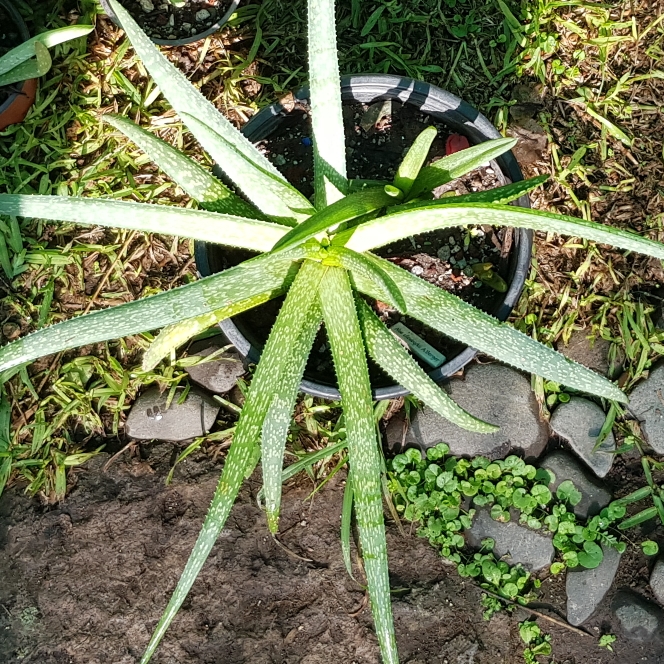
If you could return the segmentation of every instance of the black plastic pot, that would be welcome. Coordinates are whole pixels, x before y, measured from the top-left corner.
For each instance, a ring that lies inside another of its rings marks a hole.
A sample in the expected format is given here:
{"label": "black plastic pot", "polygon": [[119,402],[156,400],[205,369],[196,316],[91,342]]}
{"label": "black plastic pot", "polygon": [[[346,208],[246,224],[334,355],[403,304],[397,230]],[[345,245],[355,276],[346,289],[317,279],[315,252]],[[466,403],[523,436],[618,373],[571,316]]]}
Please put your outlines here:
{"label": "black plastic pot", "polygon": [[[237,9],[242,0],[233,0],[227,12],[213,25],[204,31],[183,39],[172,39],[174,40],[165,39],[151,38],[154,43],[161,45],[179,46],[189,44],[203,39],[213,34],[222,28],[229,20],[232,15]],[[100,0],[101,5],[105,12],[115,24],[121,27],[107,0]]]}
{"label": "black plastic pot", "polygon": [[[477,144],[501,136],[494,126],[474,108],[459,98],[441,89],[423,82],[391,75],[353,75],[342,78],[342,100],[349,103],[357,102],[369,104],[381,100],[392,99],[410,105],[444,123],[454,131],[466,136],[471,144]],[[503,321],[507,319],[519,298],[530,267],[533,236],[531,231],[517,228],[510,256],[508,290],[493,315]],[[267,138],[280,127],[289,112],[277,103],[263,109],[244,126],[243,133],[254,142]],[[240,354],[252,362],[258,362],[260,354],[253,332],[231,318],[220,323],[221,329]],[[219,271],[224,248],[218,245],[196,242],[195,256],[199,272],[204,276]],[[475,357],[477,350],[468,347],[428,374],[435,382],[442,382],[455,374]],[[300,388],[307,394],[333,400],[341,398],[332,378],[329,385],[314,381],[306,372]],[[513,182],[522,180],[523,176],[514,156],[509,151],[496,160],[504,176]],[[373,394],[375,400],[392,399],[408,394],[407,390],[398,384],[374,387]],[[520,207],[530,208],[529,197],[525,196],[516,201]],[[306,99],[309,91],[305,89],[295,94],[298,99]]]}
{"label": "black plastic pot", "polygon": [[[18,92],[12,93],[0,106],[0,131],[11,125],[22,121],[35,100],[37,85],[36,79],[30,79],[17,86]],[[31,37],[26,24],[11,0],[0,0],[0,6],[18,30],[22,41],[26,41]]]}

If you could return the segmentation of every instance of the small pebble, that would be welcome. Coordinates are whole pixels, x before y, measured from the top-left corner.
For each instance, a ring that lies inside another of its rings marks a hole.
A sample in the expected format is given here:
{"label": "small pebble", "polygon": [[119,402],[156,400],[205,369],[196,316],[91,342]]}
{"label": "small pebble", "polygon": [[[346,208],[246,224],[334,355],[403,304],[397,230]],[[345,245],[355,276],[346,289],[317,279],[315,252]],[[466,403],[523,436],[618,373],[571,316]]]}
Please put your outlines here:
{"label": "small pebble", "polygon": [[423,275],[424,269],[422,266],[416,265],[411,269],[411,273],[417,276]]}
{"label": "small pebble", "polygon": [[303,145],[307,146],[308,147],[312,145],[312,141],[311,138],[307,137],[303,137],[301,141]]}
{"label": "small pebble", "polygon": [[154,5],[152,1],[150,0],[139,0],[139,3],[143,11],[147,13],[154,11]]}
{"label": "small pebble", "polygon": [[198,22],[202,22],[210,18],[210,12],[206,9],[200,9],[196,14],[196,19]]}

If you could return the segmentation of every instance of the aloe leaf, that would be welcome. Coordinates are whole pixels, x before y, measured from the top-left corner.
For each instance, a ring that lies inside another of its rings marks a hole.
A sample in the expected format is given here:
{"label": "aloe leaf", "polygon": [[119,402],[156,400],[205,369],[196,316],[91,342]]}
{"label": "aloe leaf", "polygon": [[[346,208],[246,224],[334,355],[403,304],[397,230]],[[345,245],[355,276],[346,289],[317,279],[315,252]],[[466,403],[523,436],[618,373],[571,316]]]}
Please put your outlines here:
{"label": "aloe leaf", "polygon": [[[302,309],[289,292],[264,348],[244,405],[221,477],[196,543],[169,603],[156,628],[141,660],[141,664],[147,664],[183,602],[208,556],[227,519],[236,498],[243,479],[252,472],[260,456],[255,452],[262,428],[275,390],[280,391],[286,386],[299,385],[318,325],[318,317],[311,317],[311,311],[316,309],[313,298],[310,307]],[[317,264],[310,264],[317,270],[323,269]],[[313,268],[305,263],[308,272]]]}
{"label": "aloe leaf", "polygon": [[[186,79],[159,51],[126,11],[116,0],[108,0],[137,53],[161,90],[198,140],[224,169],[229,176],[257,206],[268,216],[299,221],[309,216],[313,209],[306,198],[289,185],[276,168],[208,101]],[[283,200],[273,194],[278,189]],[[281,182],[281,190],[277,187],[276,182]],[[259,187],[254,186],[256,182],[260,183]]]}
{"label": "aloe leaf", "polygon": [[36,51],[34,45],[38,43],[46,48],[50,48],[64,42],[84,36],[90,33],[94,28],[88,25],[69,26],[49,31],[31,38],[11,50],[0,58],[0,75],[4,74],[12,70],[24,62],[35,56]]}
{"label": "aloe leaf", "polygon": [[[286,180],[261,152],[225,118],[188,80],[183,74],[170,63],[117,0],[109,0],[112,9],[126,33],[135,51],[162,92],[179,115],[186,113],[196,118],[231,145],[251,162],[266,172],[272,173],[277,179]],[[194,129],[190,128],[204,148],[208,149],[205,140],[207,136],[199,137]]]}
{"label": "aloe leaf", "polygon": [[483,224],[497,226],[510,226],[573,236],[664,259],[664,244],[626,231],[568,216],[506,205],[471,203],[460,205],[441,203],[437,201],[438,205],[429,205],[423,208],[381,217],[347,231],[352,235],[345,244],[348,248],[360,252],[389,244],[403,238],[448,227]]}
{"label": "aloe leaf", "polygon": [[283,226],[259,220],[169,206],[111,200],[107,199],[52,196],[0,194],[0,214],[70,222],[81,224],[137,230],[145,232],[179,236],[263,252],[267,251],[287,232]]}
{"label": "aloe leaf", "polygon": [[431,125],[421,132],[416,138],[399,167],[394,180],[394,185],[398,188],[407,196],[410,192],[414,183],[424,164],[432,144],[437,134],[437,129]]}
{"label": "aloe leaf", "polygon": [[271,289],[279,292],[286,288],[293,275],[293,261],[302,258],[303,251],[296,249],[289,253],[276,255],[267,254],[256,257],[224,272],[166,292],[105,310],[101,310],[62,322],[51,327],[41,329],[0,349],[0,372],[43,356],[69,349],[165,327],[188,318],[195,317],[250,298]]}
{"label": "aloe leaf", "polygon": [[352,515],[354,494],[352,480],[349,472],[344,489],[341,520],[341,540],[342,556],[346,570],[351,579],[360,585],[353,574],[350,542],[351,536]]}
{"label": "aloe leaf", "polygon": [[[273,533],[277,533],[281,498],[283,461],[286,440],[299,388],[299,376],[296,382],[287,382],[277,377],[273,386],[268,414],[263,425],[261,452],[262,450],[263,488],[269,530]],[[298,329],[302,329],[305,336],[297,347],[285,346],[290,354],[299,357],[304,354],[306,361],[321,320],[321,314],[317,302],[318,289],[327,268],[316,262],[305,260],[288,294],[289,302],[288,307],[284,306],[275,326],[294,326]]]}
{"label": "aloe leaf", "polygon": [[389,181],[383,180],[361,179],[350,179],[348,182],[348,189],[349,193],[353,193],[371,188],[375,188],[377,187],[384,188],[385,186],[390,184]]}
{"label": "aloe leaf", "polygon": [[329,267],[321,285],[321,304],[332,351],[346,425],[349,459],[357,522],[364,560],[373,617],[383,660],[387,664],[399,664],[391,609],[387,553],[383,516],[381,482],[381,463],[373,416],[373,406],[366,357],[348,274],[341,268]]}
{"label": "aloe leaf", "polygon": [[357,192],[339,200],[318,212],[291,230],[275,244],[274,250],[280,250],[304,241],[341,223],[353,220],[380,209],[394,203],[395,199],[382,188],[376,188]]}
{"label": "aloe leaf", "polygon": [[410,198],[415,198],[455,179],[485,164],[506,152],[516,145],[517,140],[510,138],[502,138],[487,141],[460,151],[442,158],[429,166],[422,168],[410,192]]}
{"label": "aloe leaf", "polygon": [[103,120],[122,133],[146,153],[158,167],[204,208],[209,211],[244,217],[255,218],[260,215],[255,208],[235,194],[217,178],[195,161],[169,144],[125,117],[117,115],[107,114],[102,116]]}
{"label": "aloe leaf", "polygon": [[527,194],[548,180],[549,175],[542,175],[536,177],[488,190],[461,195],[442,198],[434,201],[412,201],[408,203],[390,208],[388,213],[393,214],[416,209],[424,209],[428,207],[437,207],[447,204],[454,205],[471,203],[507,204]]}
{"label": "aloe leaf", "polygon": [[50,69],[52,64],[52,60],[48,50],[44,45],[39,42],[34,42],[33,46],[35,53],[35,57],[24,62],[8,72],[4,74],[0,75],[0,86],[7,86],[19,82],[35,78],[39,78],[47,73]]}
{"label": "aloe leaf", "polygon": [[367,350],[376,363],[401,385],[407,389],[431,408],[442,416],[458,426],[468,430],[480,433],[493,433],[500,428],[473,416],[455,403],[441,387],[437,385],[416,363],[411,356],[365,302],[358,298],[357,302],[359,317]]}
{"label": "aloe leaf", "polygon": [[390,275],[383,270],[381,264],[372,260],[371,254],[361,254],[349,250],[343,247],[331,247],[328,252],[330,256],[338,259],[341,265],[353,274],[361,272],[368,278],[373,280],[378,283],[380,287],[384,288],[390,296],[388,302],[400,312],[405,314],[407,311],[407,304],[399,288]]}
{"label": "aloe leaf", "polygon": [[334,0],[308,0],[308,54],[309,58],[311,115],[314,155],[314,181],[316,208],[322,209],[343,197],[347,192],[345,139],[340,91],[341,87],[336,39],[335,5]]}
{"label": "aloe leaf", "polygon": [[194,337],[222,321],[266,302],[283,293],[278,289],[259,294],[247,299],[199,316],[187,319],[164,328],[150,345],[143,358],[142,365],[142,371],[151,371],[158,365],[160,361],[167,357],[175,350]]}
{"label": "aloe leaf", "polygon": [[184,111],[179,114],[187,126],[205,147],[211,156],[259,210],[275,220],[293,220],[297,222],[304,221],[316,211],[305,196],[281,178],[255,164],[223,137],[219,135],[210,127],[196,117]]}
{"label": "aloe leaf", "polygon": [[[620,389],[599,374],[575,362],[467,303],[456,296],[413,275],[383,259],[373,256],[395,281],[407,301],[409,315],[425,323],[429,326],[502,362],[528,372],[588,393],[625,403],[629,400]],[[374,298],[384,301],[388,294],[373,281],[358,273],[353,275],[357,289]]]}

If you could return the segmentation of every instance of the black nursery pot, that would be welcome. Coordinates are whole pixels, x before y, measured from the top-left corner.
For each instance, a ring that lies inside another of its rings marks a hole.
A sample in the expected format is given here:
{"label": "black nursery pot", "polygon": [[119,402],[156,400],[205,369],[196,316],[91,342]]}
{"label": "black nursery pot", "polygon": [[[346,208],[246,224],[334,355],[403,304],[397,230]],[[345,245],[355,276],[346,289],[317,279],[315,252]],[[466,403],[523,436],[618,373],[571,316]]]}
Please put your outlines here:
{"label": "black nursery pot", "polygon": [[[445,123],[451,130],[467,137],[471,145],[501,137],[496,128],[479,112],[461,99],[437,87],[420,81],[389,75],[349,75],[342,78],[342,100],[346,103],[359,103],[370,104],[378,101],[391,99],[413,107],[437,121]],[[508,270],[508,289],[492,314],[501,321],[506,321],[519,298],[530,267],[533,237],[532,231],[515,229]],[[221,330],[242,356],[254,363],[258,361],[265,339],[258,339],[254,331],[238,317],[220,322]],[[244,126],[243,133],[253,142],[266,139],[281,127],[289,112],[277,103],[263,109]],[[224,258],[225,247],[196,241],[195,256],[200,275],[205,276],[221,271],[227,263]],[[306,394],[337,401],[340,397],[334,375],[324,378],[306,371],[300,388]],[[464,348],[428,375],[435,381],[440,383],[455,374],[474,358],[477,351],[469,347]],[[509,152],[499,157],[496,161],[504,176],[513,182],[524,179],[513,153]],[[372,385],[373,397],[377,400],[392,399],[409,394],[408,390],[387,380],[381,385]],[[523,196],[516,203],[519,207],[530,208],[528,196]],[[295,94],[298,99],[306,99],[309,91],[304,89]]]}
{"label": "black nursery pot", "polygon": [[[229,20],[240,4],[241,0],[233,0],[225,14],[214,24],[204,31],[182,39],[172,39],[174,40],[154,38],[150,37],[155,44],[161,45],[180,46],[192,43],[203,39],[213,34],[222,28]],[[100,3],[105,12],[115,24],[121,27],[117,18],[110,6],[108,0],[100,0]]]}

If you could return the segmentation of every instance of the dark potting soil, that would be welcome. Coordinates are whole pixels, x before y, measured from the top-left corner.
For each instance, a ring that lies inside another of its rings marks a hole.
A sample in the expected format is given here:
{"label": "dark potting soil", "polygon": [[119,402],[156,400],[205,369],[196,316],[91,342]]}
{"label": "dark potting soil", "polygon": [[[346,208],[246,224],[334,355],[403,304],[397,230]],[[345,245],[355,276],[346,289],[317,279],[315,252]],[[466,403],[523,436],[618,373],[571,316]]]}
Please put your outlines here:
{"label": "dark potting soil", "polygon": [[[221,464],[200,454],[179,464],[172,485],[164,486],[173,449],[169,443],[142,447],[136,459],[116,462],[104,471],[109,455],[100,454],[75,474],[76,486],[58,507],[44,508],[14,487],[0,498],[0,664],[137,664],[188,558],[218,480]],[[254,500],[262,482],[257,473],[246,483],[226,525],[185,602],[151,661],[156,664],[379,664],[378,647],[365,591],[345,573],[338,534],[345,477],[340,472],[310,502],[311,483],[302,475],[284,487],[279,545],[268,535],[264,515]],[[488,622],[482,620],[481,590],[455,572],[426,541],[411,534],[404,536],[388,521],[387,536],[394,617],[401,662],[412,664],[524,664],[518,622],[533,616],[523,608],[514,615],[499,613]],[[585,628],[596,638],[584,636],[543,620],[538,621],[543,631],[551,633],[555,661],[564,664],[662,664],[662,655],[653,644],[631,642],[620,635],[611,652],[596,646],[598,634],[617,631],[609,609],[615,589],[611,590]],[[539,610],[553,616],[565,616],[564,574],[543,580]],[[356,566],[356,578],[365,580]]]}
{"label": "dark potting soil", "polygon": [[[4,10],[0,6],[0,57],[4,55],[12,49],[21,43],[21,37],[19,31]],[[16,86],[0,86],[0,105],[6,101],[10,95],[17,91]]]}
{"label": "dark potting soil", "polygon": [[[433,284],[457,295],[481,309],[492,313],[502,300],[503,294],[482,282],[473,270],[473,265],[492,264],[494,272],[507,282],[512,235],[510,230],[482,226],[471,229],[446,229],[409,238],[379,249],[376,253]],[[343,107],[347,150],[348,174],[350,178],[391,180],[407,150],[426,126],[433,124],[439,130],[428,157],[428,164],[445,155],[445,144],[450,132],[445,125],[411,107],[392,101],[373,104],[350,104]],[[312,196],[313,155],[307,106],[292,99],[284,105],[290,111],[279,130],[258,146],[291,183],[308,197]],[[416,320],[401,314],[383,303],[371,301],[383,321],[390,326],[400,322],[450,360],[463,350],[464,346]],[[494,162],[489,166],[478,169],[436,190],[434,196],[439,197],[453,192],[457,195],[494,188],[507,182]],[[243,332],[250,331],[252,344],[262,346],[281,305],[280,299],[239,315],[236,319]],[[335,375],[324,329],[318,335],[307,368],[307,376],[319,376],[320,382]],[[390,385],[394,382],[372,363],[370,370],[373,385]],[[229,266],[246,255],[240,252],[229,252]],[[430,371],[433,367],[418,359],[424,369]]]}
{"label": "dark potting soil", "polygon": [[175,7],[167,0],[121,0],[121,4],[125,7],[145,32],[151,37],[164,40],[175,40],[186,39],[206,31],[224,16],[231,4],[231,0],[188,0],[183,7]]}

